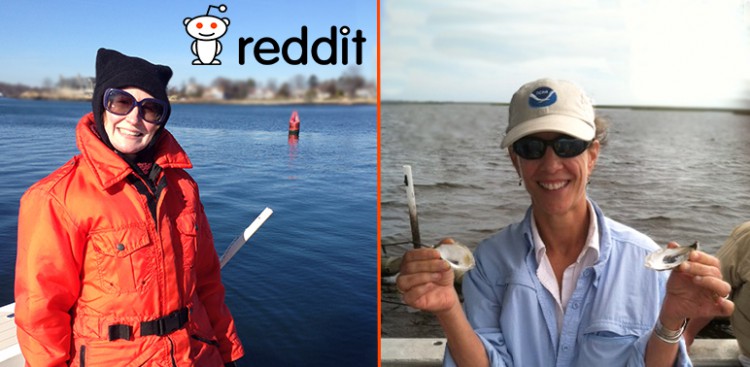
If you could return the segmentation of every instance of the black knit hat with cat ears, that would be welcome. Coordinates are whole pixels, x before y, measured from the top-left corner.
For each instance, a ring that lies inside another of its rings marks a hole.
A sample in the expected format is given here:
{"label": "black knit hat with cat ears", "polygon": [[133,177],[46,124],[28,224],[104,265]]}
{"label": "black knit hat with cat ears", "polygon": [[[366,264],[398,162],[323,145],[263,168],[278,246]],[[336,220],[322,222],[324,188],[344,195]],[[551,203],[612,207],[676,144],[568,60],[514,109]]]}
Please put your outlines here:
{"label": "black knit hat with cat ears", "polygon": [[[157,99],[164,101],[167,105],[166,115],[162,127],[167,121],[171,112],[171,108],[167,94],[167,85],[173,74],[169,66],[153,64],[141,58],[128,56],[114,50],[100,48],[97,53],[96,62],[96,77],[92,100],[92,106],[96,123],[96,129],[102,139],[108,146],[112,146],[104,129],[103,118],[104,107],[103,98],[105,91],[109,88],[120,88],[133,87],[141,89]],[[156,137],[153,138],[149,145],[155,144]]]}

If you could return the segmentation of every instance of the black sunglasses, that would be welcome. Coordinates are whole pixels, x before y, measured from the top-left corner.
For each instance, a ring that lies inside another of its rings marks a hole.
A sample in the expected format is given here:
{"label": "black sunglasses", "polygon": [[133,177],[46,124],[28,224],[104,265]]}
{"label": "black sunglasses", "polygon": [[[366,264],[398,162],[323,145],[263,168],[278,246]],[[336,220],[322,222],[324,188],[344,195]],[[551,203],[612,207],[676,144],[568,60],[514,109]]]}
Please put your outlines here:
{"label": "black sunglasses", "polygon": [[523,159],[533,160],[542,158],[546,151],[547,146],[551,147],[557,156],[564,158],[569,158],[577,156],[584,152],[590,146],[592,142],[579,139],[564,135],[551,140],[545,140],[540,138],[527,136],[514,142],[512,146],[515,153]]}
{"label": "black sunglasses", "polygon": [[161,100],[152,98],[146,98],[138,102],[136,98],[127,92],[116,88],[110,88],[105,91],[103,98],[103,104],[105,109],[109,112],[120,116],[129,114],[135,106],[139,107],[139,116],[144,120],[150,123],[157,124],[161,124],[165,122],[166,117],[169,107],[167,103]]}

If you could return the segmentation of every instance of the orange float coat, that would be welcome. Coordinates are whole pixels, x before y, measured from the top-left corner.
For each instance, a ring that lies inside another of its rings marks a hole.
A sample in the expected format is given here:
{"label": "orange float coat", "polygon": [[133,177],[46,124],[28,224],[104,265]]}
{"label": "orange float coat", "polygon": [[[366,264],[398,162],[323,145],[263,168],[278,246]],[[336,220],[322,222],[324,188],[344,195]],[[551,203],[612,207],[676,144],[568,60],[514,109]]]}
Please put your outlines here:
{"label": "orange float coat", "polygon": [[[28,366],[220,366],[240,358],[244,352],[236,332],[234,321],[225,303],[219,263],[208,222],[201,203],[196,182],[183,170],[192,166],[186,154],[168,131],[163,131],[158,138],[155,164],[151,171],[157,173],[155,192],[142,193],[148,188],[125,161],[101,142],[92,131],[93,112],[80,119],[76,130],[77,144],[82,153],[31,187],[21,199],[18,228],[18,248],[15,285],[16,315],[19,342]],[[179,310],[187,311],[187,320],[181,328],[161,335],[142,335],[143,323],[159,319]],[[112,324],[121,333],[113,335]]]}

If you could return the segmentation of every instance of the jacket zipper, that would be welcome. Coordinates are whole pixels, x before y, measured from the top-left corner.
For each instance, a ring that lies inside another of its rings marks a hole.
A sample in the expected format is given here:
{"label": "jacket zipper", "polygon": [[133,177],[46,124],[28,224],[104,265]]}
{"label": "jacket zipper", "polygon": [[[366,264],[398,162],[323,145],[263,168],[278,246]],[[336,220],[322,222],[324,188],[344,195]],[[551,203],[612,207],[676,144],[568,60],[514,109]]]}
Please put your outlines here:
{"label": "jacket zipper", "polygon": [[86,349],[85,345],[81,345],[80,349],[79,357],[80,367],[85,367],[85,355]]}
{"label": "jacket zipper", "polygon": [[[166,187],[167,183],[165,174],[156,184],[153,183],[162,171],[161,167],[155,164],[151,168],[150,176],[147,178],[140,175],[135,172],[128,176],[129,180],[139,193],[145,197],[147,201],[147,205],[157,231],[158,233],[159,229],[157,211],[162,190]],[[175,356],[174,344],[171,338],[167,337],[170,344],[170,357],[173,367],[177,367]]]}

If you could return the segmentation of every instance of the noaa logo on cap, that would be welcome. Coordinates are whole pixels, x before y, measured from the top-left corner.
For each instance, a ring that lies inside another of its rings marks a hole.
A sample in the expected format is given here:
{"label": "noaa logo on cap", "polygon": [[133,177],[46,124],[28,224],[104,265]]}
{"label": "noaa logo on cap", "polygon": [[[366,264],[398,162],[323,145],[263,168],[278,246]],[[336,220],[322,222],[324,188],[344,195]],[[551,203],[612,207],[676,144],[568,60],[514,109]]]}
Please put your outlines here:
{"label": "noaa logo on cap", "polygon": [[547,107],[553,104],[557,101],[557,96],[555,91],[548,87],[539,87],[532,92],[529,96],[528,102],[530,107],[535,108]]}

